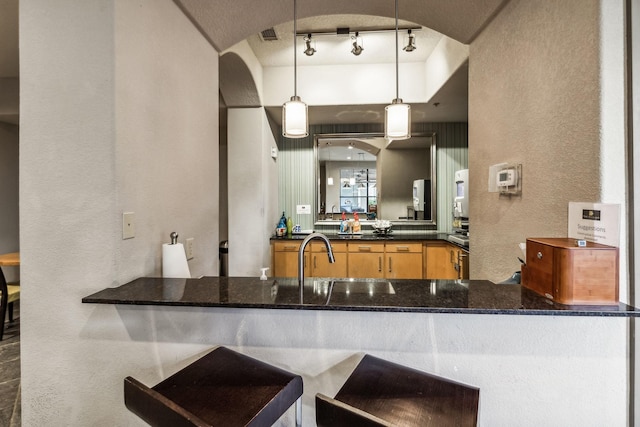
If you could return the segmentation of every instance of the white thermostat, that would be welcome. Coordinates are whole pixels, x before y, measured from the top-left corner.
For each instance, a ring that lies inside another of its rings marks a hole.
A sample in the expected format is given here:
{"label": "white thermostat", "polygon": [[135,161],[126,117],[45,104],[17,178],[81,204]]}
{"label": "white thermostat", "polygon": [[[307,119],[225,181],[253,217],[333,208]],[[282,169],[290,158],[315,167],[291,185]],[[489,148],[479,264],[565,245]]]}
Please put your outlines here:
{"label": "white thermostat", "polygon": [[517,178],[517,173],[515,169],[503,169],[498,172],[496,176],[496,183],[499,188],[515,186],[517,182],[518,176]]}

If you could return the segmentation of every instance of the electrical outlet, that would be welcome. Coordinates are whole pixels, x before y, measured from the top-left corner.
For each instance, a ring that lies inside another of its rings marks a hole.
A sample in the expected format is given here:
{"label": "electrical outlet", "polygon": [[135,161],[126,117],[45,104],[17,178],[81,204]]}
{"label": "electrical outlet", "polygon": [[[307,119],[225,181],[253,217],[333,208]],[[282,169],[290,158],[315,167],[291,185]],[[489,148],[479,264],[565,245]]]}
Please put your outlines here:
{"label": "electrical outlet", "polygon": [[122,240],[130,239],[135,237],[135,212],[124,212],[122,215]]}
{"label": "electrical outlet", "polygon": [[194,244],[194,238],[187,238],[185,242],[185,249],[187,261],[194,258],[194,252],[193,248]]}

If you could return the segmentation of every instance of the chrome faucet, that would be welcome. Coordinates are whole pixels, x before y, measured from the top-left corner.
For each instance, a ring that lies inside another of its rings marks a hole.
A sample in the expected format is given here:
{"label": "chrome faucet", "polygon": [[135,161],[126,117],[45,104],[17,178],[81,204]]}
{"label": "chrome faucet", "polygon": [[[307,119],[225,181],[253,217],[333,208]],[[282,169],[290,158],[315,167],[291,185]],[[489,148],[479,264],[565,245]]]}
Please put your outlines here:
{"label": "chrome faucet", "polygon": [[304,286],[304,252],[306,247],[311,240],[315,239],[319,239],[323,241],[327,249],[328,258],[330,263],[334,263],[335,259],[329,239],[323,234],[314,232],[305,237],[301,244],[299,249],[298,260],[298,278],[300,298],[300,303],[303,304]]}
{"label": "chrome faucet", "polygon": [[334,219],[334,215],[335,205],[334,203],[331,208],[330,217],[331,221],[332,220]]}

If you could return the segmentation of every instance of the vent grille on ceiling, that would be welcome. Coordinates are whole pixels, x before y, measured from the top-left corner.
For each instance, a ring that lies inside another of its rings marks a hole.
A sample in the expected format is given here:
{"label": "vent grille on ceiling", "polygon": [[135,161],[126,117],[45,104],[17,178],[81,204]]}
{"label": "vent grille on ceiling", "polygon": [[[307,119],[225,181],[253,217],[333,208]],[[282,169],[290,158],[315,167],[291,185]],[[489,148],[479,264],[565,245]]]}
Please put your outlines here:
{"label": "vent grille on ceiling", "polygon": [[274,28],[271,28],[264,30],[260,33],[263,41],[274,41],[278,40],[278,38]]}

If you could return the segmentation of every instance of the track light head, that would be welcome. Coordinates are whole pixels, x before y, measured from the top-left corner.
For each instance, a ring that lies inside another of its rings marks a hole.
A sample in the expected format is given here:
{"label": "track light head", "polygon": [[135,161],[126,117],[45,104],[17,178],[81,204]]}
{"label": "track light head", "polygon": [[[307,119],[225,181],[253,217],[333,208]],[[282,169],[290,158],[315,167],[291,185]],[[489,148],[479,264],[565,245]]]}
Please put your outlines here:
{"label": "track light head", "polygon": [[402,49],[407,52],[412,52],[417,49],[416,45],[415,44],[415,35],[413,34],[412,33],[410,29],[408,31],[408,44]]}
{"label": "track light head", "polygon": [[311,46],[311,39],[312,35],[310,34],[308,34],[304,39],[306,46],[306,50],[305,48],[304,53],[308,56],[312,56],[316,51],[316,49],[315,48]]}
{"label": "track light head", "polygon": [[358,40],[359,34],[357,31],[354,36],[351,37],[353,41],[352,45],[353,47],[351,51],[352,55],[358,56],[361,54],[364,49],[362,45],[362,41],[360,45],[358,45]]}

